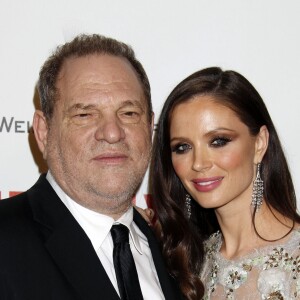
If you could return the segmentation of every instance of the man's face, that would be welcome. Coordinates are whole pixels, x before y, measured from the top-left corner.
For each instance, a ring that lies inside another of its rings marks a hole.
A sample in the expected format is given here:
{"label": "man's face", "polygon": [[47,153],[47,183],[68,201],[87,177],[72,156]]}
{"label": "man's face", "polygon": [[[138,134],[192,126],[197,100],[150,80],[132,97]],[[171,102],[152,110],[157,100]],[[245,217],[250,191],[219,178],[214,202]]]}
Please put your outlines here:
{"label": "man's face", "polygon": [[108,55],[91,55],[86,57],[70,58],[64,64],[56,83],[59,93],[59,98],[55,105],[54,112],[45,135],[45,141],[39,144],[51,172],[58,183],[69,196],[81,205],[96,211],[115,217],[121,215],[129,206],[133,195],[141,182],[147,167],[150,154],[153,121],[148,118],[148,108],[141,85],[133,68],[125,59]]}

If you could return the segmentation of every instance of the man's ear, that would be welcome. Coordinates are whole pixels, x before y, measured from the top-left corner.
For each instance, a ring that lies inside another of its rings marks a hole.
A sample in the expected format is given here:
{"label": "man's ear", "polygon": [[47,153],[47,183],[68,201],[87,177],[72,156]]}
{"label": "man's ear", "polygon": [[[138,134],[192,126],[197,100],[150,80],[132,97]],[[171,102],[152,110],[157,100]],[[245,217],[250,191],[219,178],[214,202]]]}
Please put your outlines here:
{"label": "man's ear", "polygon": [[254,163],[256,164],[260,162],[261,162],[268,147],[269,137],[269,133],[267,128],[264,124],[260,129],[260,130],[256,137],[255,148],[255,152]]}
{"label": "man's ear", "polygon": [[36,110],[34,114],[33,121],[33,128],[35,137],[39,148],[43,155],[43,158],[46,159],[47,157],[47,144],[48,128],[48,124],[46,118],[41,110]]}

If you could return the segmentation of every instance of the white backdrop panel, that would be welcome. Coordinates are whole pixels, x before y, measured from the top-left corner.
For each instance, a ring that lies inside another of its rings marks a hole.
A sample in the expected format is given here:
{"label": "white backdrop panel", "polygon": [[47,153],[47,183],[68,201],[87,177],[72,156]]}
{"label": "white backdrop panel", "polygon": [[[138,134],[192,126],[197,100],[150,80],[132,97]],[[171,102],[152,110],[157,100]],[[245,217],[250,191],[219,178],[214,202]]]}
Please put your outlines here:
{"label": "white backdrop panel", "polygon": [[[227,0],[146,1],[136,0],[127,1],[109,0],[86,1],[78,0],[26,1],[0,0],[0,32],[1,36],[0,59],[1,96],[0,123],[0,190],[2,198],[7,197],[10,191],[23,191],[30,187],[36,180],[40,171],[36,163],[41,157],[33,159],[32,150],[35,146],[32,135],[26,128],[30,126],[35,106],[35,86],[40,66],[56,46],[69,40],[78,33],[99,33],[119,39],[132,45],[148,74],[151,82],[154,110],[158,117],[163,102],[173,87],[182,79],[194,71],[205,67],[217,65],[227,69],[233,69],[241,73],[253,83],[264,99],[280,135],[290,165],[298,196],[300,192],[300,135],[298,131],[300,125],[299,108],[300,90],[299,86],[300,54],[300,2],[296,0],[283,1],[275,0],[256,1]],[[139,204],[144,206],[143,194],[147,194],[147,177],[137,197]]]}

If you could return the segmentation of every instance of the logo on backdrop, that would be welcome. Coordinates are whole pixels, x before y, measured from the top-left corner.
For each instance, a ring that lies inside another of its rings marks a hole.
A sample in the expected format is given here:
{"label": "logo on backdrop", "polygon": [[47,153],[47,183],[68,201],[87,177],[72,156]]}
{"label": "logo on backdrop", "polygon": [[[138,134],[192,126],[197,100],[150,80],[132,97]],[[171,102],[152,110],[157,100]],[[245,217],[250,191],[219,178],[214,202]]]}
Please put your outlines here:
{"label": "logo on backdrop", "polygon": [[29,133],[32,131],[31,127],[31,123],[27,120],[19,120],[14,118],[16,117],[10,117],[2,116],[4,117],[0,117],[0,133]]}
{"label": "logo on backdrop", "polygon": [[1,199],[12,197],[19,194],[20,193],[22,192],[16,191],[0,191],[0,200],[3,200]]}

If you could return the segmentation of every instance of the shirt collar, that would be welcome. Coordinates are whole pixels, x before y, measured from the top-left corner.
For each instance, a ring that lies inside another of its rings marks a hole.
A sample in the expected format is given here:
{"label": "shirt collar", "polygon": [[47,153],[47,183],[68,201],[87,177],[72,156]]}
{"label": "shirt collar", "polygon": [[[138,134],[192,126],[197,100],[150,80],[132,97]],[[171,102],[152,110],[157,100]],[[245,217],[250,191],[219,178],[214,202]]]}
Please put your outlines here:
{"label": "shirt collar", "polygon": [[134,246],[140,254],[143,254],[139,240],[139,237],[133,225],[133,209],[134,208],[130,207],[125,214],[122,215],[119,219],[114,222],[114,224],[118,224],[120,223],[126,226],[129,230],[131,238],[133,242]]}
{"label": "shirt collar", "polygon": [[132,241],[134,246],[140,254],[143,254],[139,240],[139,237],[134,227],[133,222],[133,208],[131,207],[116,221],[112,218],[103,214],[98,213],[82,206],[69,197],[61,188],[56,182],[50,171],[48,171],[46,178],[61,200],[69,210],[73,216],[79,224],[83,229],[89,238],[96,252],[100,247],[104,240],[110,232],[112,225],[120,223],[124,225],[129,229],[130,235]]}

